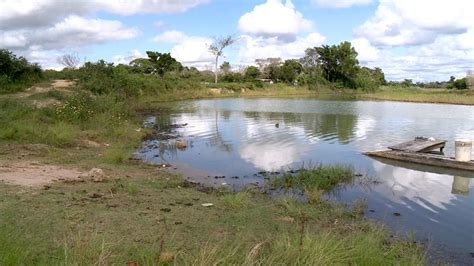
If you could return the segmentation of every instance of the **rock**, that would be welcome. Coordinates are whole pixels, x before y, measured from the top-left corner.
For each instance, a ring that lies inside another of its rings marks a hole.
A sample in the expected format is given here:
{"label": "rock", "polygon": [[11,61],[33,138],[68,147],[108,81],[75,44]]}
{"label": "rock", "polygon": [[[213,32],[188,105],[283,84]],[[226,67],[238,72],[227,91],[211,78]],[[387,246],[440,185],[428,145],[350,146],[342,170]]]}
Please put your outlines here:
{"label": "rock", "polygon": [[188,145],[187,146],[187,142],[186,140],[178,139],[180,140],[176,140],[176,148],[180,150],[184,150],[186,149]]}
{"label": "rock", "polygon": [[206,207],[211,207],[215,205],[212,203],[204,203],[202,204],[201,205],[201,206]]}
{"label": "rock", "polygon": [[171,212],[171,209],[169,208],[163,208],[161,209],[160,210],[160,211],[167,212]]}
{"label": "rock", "polygon": [[91,181],[96,182],[103,182],[104,178],[106,177],[102,169],[98,168],[94,168],[89,171],[88,175],[91,180]]}

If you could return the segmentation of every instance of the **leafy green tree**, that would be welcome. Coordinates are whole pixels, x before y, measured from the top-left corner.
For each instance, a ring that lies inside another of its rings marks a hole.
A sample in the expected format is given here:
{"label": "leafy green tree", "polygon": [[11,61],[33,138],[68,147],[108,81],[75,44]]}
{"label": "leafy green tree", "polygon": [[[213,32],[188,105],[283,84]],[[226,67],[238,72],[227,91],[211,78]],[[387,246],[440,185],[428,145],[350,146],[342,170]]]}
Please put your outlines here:
{"label": "leafy green tree", "polygon": [[154,67],[152,63],[149,59],[145,58],[137,58],[133,60],[128,64],[132,67],[132,72],[137,73],[144,73],[148,74],[153,73],[154,69]]}
{"label": "leafy green tree", "polygon": [[225,61],[220,67],[220,69],[224,75],[228,74],[231,70],[231,66],[229,62]]}
{"label": "leafy green tree", "polygon": [[467,89],[467,87],[466,78],[461,78],[463,79],[458,79],[454,81],[453,86],[457,89],[461,90],[462,89]]}
{"label": "leafy green tree", "polygon": [[303,71],[303,66],[297,61],[299,60],[286,60],[282,67],[281,68],[280,76],[282,80],[288,83],[294,83],[299,74]]}
{"label": "leafy green tree", "polygon": [[413,80],[411,79],[405,79],[401,82],[401,86],[404,87],[412,87],[413,85]]}
{"label": "leafy green tree", "polygon": [[0,93],[17,91],[25,88],[31,85],[35,82],[42,78],[43,73],[40,66],[37,64],[32,64],[23,57],[18,57],[8,50],[4,49],[0,49]]}
{"label": "leafy green tree", "polygon": [[[351,45],[351,43],[346,41],[339,44],[330,46],[326,45],[314,48],[317,54],[316,61],[321,67],[327,80],[331,82],[339,82],[346,86],[355,88],[355,79],[359,69],[359,63],[357,59],[357,52]],[[316,54],[312,56],[315,58]]]}
{"label": "leafy green tree", "polygon": [[159,76],[163,77],[166,72],[175,71],[180,71],[184,68],[183,67],[177,60],[170,55],[170,53],[163,53],[148,51],[146,51],[147,54],[149,58],[148,59],[151,63],[153,67],[153,72],[158,74]]}
{"label": "leafy green tree", "polygon": [[254,66],[250,66],[246,68],[244,76],[245,80],[250,81],[255,81],[261,74],[260,70],[256,67]]}

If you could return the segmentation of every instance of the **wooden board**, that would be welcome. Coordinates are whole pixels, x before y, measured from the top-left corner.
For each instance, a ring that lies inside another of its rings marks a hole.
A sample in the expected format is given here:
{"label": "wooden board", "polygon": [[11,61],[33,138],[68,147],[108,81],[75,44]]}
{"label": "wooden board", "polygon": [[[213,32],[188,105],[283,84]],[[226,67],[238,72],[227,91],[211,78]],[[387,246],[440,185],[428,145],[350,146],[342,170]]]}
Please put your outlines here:
{"label": "wooden board", "polygon": [[411,152],[426,152],[431,151],[437,149],[441,149],[445,147],[446,141],[444,140],[433,140],[416,139],[414,140],[388,147],[389,149],[393,150]]}
{"label": "wooden board", "polygon": [[440,155],[425,153],[417,153],[400,151],[392,150],[384,150],[382,151],[378,151],[363,153],[369,156],[373,156],[401,161],[417,163],[427,165],[457,169],[470,171],[474,171],[474,161],[467,162],[463,162],[457,161],[453,158]]}

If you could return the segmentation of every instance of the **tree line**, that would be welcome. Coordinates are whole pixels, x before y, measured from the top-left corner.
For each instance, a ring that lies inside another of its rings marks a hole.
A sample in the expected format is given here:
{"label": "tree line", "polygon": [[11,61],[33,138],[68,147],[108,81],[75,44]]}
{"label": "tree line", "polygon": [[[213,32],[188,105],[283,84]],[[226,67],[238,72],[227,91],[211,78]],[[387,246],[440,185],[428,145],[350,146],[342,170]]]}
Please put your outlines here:
{"label": "tree line", "polygon": [[[187,79],[194,82],[201,82],[252,83],[258,87],[262,87],[264,82],[273,83],[286,83],[292,85],[307,86],[311,89],[326,86],[370,91],[378,88],[382,85],[395,85],[403,87],[417,86],[422,87],[467,89],[466,79],[456,79],[452,76],[449,81],[440,82],[416,83],[409,79],[397,82],[392,81],[387,82],[382,69],[361,66],[357,58],[358,54],[350,42],[345,41],[339,44],[308,48],[302,58],[283,60],[279,58],[268,58],[255,60],[255,65],[248,66],[243,69],[235,70],[229,62],[223,62],[219,67],[218,62],[225,48],[233,44],[235,40],[230,37],[218,39],[209,46],[209,50],[215,57],[215,71],[199,70],[194,67],[185,67],[168,53],[164,53],[153,51],[146,51],[147,57],[134,59],[127,65],[122,64],[116,65],[100,60],[96,62],[86,62],[81,65],[79,56],[77,54],[58,56],[57,61],[63,65],[64,69],[59,72],[48,70],[43,72],[39,65],[30,63],[23,57],[18,57],[8,50],[0,49],[0,92],[10,92],[26,86],[41,79],[45,75],[66,78],[83,78],[90,81],[93,77],[98,77],[95,81],[104,85],[97,91],[106,91],[106,82],[102,81],[109,79],[126,80],[132,80],[131,76],[124,79],[124,75],[135,74],[141,74],[147,77],[156,76],[160,81]],[[111,84],[118,81],[110,81]]]}

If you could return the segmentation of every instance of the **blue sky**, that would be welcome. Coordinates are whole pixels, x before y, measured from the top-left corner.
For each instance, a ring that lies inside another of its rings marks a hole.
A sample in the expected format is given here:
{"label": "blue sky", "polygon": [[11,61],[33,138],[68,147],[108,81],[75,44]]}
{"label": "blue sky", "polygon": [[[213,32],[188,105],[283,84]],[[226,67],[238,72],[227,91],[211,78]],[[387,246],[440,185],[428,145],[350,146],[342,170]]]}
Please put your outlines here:
{"label": "blue sky", "polygon": [[206,49],[215,37],[231,34],[240,40],[225,51],[227,60],[237,69],[242,69],[259,58],[278,57],[285,59],[302,57],[306,48],[328,44],[336,44],[342,41],[351,41],[358,52],[361,64],[371,67],[379,66],[383,69],[388,79],[397,80],[408,78],[416,80],[447,80],[451,75],[462,77],[468,69],[474,69],[474,18],[467,12],[474,9],[474,1],[466,0],[295,0],[246,0],[242,1],[226,0],[91,0],[87,1],[71,0],[0,0],[0,48],[7,48],[47,68],[60,68],[55,58],[66,53],[77,53],[82,57],[92,61],[100,59],[117,63],[126,63],[135,58],[145,56],[145,50],[168,52],[186,65],[207,69],[211,67],[212,57]]}

